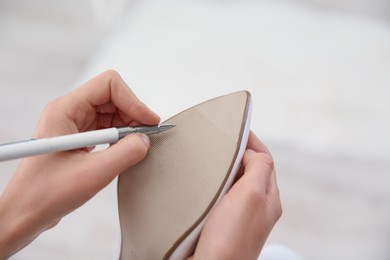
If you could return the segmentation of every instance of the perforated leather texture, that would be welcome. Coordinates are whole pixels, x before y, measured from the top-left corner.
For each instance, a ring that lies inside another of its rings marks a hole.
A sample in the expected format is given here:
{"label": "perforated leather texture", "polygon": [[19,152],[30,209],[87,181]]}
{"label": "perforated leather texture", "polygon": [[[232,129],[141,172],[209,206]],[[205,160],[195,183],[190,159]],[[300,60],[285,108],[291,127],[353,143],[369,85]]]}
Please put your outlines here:
{"label": "perforated leather texture", "polygon": [[118,193],[119,213],[122,237],[121,259],[159,259],[168,258],[180,243],[203,219],[207,215],[214,204],[231,172],[232,166],[236,159],[241,140],[244,125],[247,119],[249,92],[242,91],[214,99],[195,106],[176,115],[165,122],[177,125],[173,129],[160,134],[151,136],[151,147],[145,159],[140,163],[121,174],[118,183]]}

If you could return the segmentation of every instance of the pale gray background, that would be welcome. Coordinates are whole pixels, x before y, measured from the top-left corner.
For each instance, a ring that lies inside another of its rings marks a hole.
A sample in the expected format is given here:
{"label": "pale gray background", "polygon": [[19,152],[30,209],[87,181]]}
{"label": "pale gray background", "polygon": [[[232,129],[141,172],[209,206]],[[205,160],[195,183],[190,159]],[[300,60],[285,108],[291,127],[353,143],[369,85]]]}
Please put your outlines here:
{"label": "pale gray background", "polygon": [[[382,0],[220,1],[121,1],[51,1],[5,0],[0,2],[0,141],[5,142],[30,137],[40,112],[47,101],[65,93],[99,72],[111,68],[118,70],[141,99],[161,115],[163,119],[208,98],[242,89],[251,90],[254,99],[253,128],[271,150],[275,159],[284,208],[284,213],[268,242],[284,244],[308,259],[388,259],[390,255],[389,243],[390,239],[390,125],[388,116],[390,91],[390,2]],[[68,216],[54,229],[45,233],[28,247],[15,255],[12,259],[111,259],[115,252],[118,233],[115,181],[81,208]],[[4,188],[18,162],[0,163],[0,188]]]}

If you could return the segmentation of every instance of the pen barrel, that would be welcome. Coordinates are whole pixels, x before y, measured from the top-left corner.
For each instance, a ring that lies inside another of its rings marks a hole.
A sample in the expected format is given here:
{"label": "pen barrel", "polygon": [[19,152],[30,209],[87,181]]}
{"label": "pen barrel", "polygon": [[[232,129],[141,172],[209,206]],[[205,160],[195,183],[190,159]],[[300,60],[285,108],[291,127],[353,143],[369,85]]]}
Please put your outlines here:
{"label": "pen barrel", "polygon": [[54,152],[70,150],[78,149],[97,145],[101,144],[114,143],[118,141],[118,132],[116,128],[109,128],[107,129],[97,130],[93,131],[74,134],[56,137],[48,139],[50,143],[50,152]]}
{"label": "pen barrel", "polygon": [[20,158],[33,155],[41,154],[49,152],[50,148],[49,144],[48,139],[41,139],[37,140],[31,139],[33,140],[22,141],[9,144],[5,144],[0,146],[0,161],[10,160],[13,159]]}
{"label": "pen barrel", "polygon": [[0,145],[0,161],[8,160],[30,156],[53,152],[72,150],[101,144],[114,143],[118,141],[118,132],[116,128],[108,128],[110,129],[105,129],[87,132],[68,135],[50,138],[31,140],[8,144]]}

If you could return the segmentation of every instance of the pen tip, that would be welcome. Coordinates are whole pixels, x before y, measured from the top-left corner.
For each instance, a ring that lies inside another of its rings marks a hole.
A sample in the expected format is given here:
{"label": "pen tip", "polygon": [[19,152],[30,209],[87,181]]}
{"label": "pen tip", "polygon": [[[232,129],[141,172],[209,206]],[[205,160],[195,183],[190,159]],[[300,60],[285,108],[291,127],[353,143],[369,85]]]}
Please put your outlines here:
{"label": "pen tip", "polygon": [[160,124],[159,127],[168,128],[172,128],[176,126],[177,125],[171,124]]}

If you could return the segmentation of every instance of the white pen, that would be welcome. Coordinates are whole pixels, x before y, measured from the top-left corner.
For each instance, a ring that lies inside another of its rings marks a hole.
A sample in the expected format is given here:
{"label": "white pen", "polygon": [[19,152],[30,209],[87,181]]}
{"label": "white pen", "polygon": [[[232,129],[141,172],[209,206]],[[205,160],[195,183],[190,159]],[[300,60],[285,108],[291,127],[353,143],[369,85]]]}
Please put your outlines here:
{"label": "white pen", "polygon": [[0,144],[0,161],[2,161],[20,158],[47,153],[65,151],[95,146],[101,144],[111,144],[116,142],[125,136],[132,133],[156,134],[172,128],[176,125],[170,124],[160,124],[152,126],[116,127],[67,135],[49,138],[35,139],[14,142],[12,143]]}

